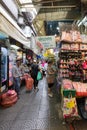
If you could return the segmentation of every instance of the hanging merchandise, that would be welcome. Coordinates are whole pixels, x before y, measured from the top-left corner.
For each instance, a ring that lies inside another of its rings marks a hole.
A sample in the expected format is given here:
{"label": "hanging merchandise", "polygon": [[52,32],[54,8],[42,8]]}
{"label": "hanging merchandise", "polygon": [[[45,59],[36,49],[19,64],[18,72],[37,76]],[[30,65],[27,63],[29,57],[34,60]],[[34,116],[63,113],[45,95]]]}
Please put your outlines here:
{"label": "hanging merchandise", "polygon": [[41,59],[42,56],[40,55],[36,55],[37,59]]}
{"label": "hanging merchandise", "polygon": [[86,34],[83,34],[81,35],[82,43],[87,43],[87,35]]}
{"label": "hanging merchandise", "polygon": [[64,100],[63,103],[64,101],[63,106],[63,116],[64,118],[75,117],[76,116],[77,118],[78,114],[77,107],[76,98],[71,96],[71,97],[66,98],[65,96],[63,99]]}
{"label": "hanging merchandise", "polygon": [[48,57],[48,54],[46,53],[43,54],[44,57]]}
{"label": "hanging merchandise", "polygon": [[61,41],[74,42],[82,42],[82,39],[79,31],[75,30],[70,30],[68,31],[63,31],[61,37]]}
{"label": "hanging merchandise", "polygon": [[27,48],[26,53],[27,60],[33,59],[34,54],[32,50],[28,49]]}
{"label": "hanging merchandise", "polygon": [[17,51],[17,58],[22,59],[23,55],[23,52],[21,51]]}
{"label": "hanging merchandise", "polygon": [[[87,98],[86,100],[87,94],[87,59],[87,44],[81,42],[81,38],[80,34],[78,30],[69,30],[68,32],[66,31],[62,32],[62,36],[61,37],[62,41],[60,42],[61,44],[61,46],[59,54],[59,63],[58,78],[61,82],[61,88],[62,100],[63,116],[65,118],[76,119],[80,117],[86,119],[87,119]],[[67,34],[69,31],[70,35],[67,35]],[[71,39],[70,41],[70,36],[71,34]],[[66,37],[68,36],[68,38]]]}
{"label": "hanging merchandise", "polygon": [[70,32],[63,31],[62,33],[61,40],[66,41],[67,41],[71,42],[72,40]]}
{"label": "hanging merchandise", "polygon": [[79,31],[75,30],[73,30],[69,33],[71,33],[72,41],[73,42],[82,42],[82,39]]}

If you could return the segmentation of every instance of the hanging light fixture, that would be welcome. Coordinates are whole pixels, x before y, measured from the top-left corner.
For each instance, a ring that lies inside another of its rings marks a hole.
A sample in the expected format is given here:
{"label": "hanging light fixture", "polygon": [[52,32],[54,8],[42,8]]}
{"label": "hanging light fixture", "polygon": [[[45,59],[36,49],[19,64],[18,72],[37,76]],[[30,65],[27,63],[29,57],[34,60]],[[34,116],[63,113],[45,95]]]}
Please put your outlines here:
{"label": "hanging light fixture", "polygon": [[15,45],[11,45],[11,48],[13,48],[17,50],[20,48],[21,47],[19,47]]}

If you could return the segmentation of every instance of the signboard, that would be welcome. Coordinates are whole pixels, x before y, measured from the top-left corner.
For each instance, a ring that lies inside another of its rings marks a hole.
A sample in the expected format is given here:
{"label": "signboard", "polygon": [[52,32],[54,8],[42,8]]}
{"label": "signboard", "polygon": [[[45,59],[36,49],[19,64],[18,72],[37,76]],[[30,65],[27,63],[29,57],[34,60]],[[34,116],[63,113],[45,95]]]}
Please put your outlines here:
{"label": "signboard", "polygon": [[42,44],[43,45],[43,49],[55,48],[56,46],[55,40],[55,36],[43,36],[39,37],[36,37],[36,41],[38,44],[38,42]]}

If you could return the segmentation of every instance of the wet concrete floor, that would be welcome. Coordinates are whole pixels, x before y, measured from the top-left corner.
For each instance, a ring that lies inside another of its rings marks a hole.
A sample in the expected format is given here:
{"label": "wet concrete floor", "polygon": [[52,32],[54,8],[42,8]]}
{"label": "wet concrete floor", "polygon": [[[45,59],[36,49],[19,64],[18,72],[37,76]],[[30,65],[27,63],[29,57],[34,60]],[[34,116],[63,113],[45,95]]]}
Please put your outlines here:
{"label": "wet concrete floor", "polygon": [[[39,85],[39,91],[35,93],[33,89],[31,92],[26,92],[26,88],[25,87],[21,88],[21,93],[20,98],[15,105],[11,106],[13,107],[5,108],[5,109],[0,107],[0,130],[69,130],[67,126],[68,125],[63,125],[62,122],[61,116],[60,97],[57,92],[56,90],[56,86],[55,85],[53,89],[54,95],[54,97],[52,98],[48,97],[47,92],[47,83],[45,78],[39,82],[38,87]],[[75,122],[76,130],[87,130],[87,122],[85,123],[85,129],[81,128],[83,125],[82,121],[80,122],[81,126],[79,127],[77,126],[79,126],[77,122]]]}

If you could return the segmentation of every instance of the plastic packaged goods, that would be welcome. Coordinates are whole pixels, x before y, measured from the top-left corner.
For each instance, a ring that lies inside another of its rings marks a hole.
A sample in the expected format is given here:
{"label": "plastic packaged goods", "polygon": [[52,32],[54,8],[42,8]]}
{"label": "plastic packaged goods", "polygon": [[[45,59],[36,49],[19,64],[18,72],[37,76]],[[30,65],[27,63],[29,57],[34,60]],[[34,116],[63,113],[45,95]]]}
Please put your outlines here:
{"label": "plastic packaged goods", "polygon": [[76,98],[74,97],[66,98],[65,96],[63,99],[64,104],[63,102],[63,117],[66,118],[73,117],[77,117],[78,116],[78,112],[77,107]]}
{"label": "plastic packaged goods", "polygon": [[32,91],[30,90],[32,90],[34,81],[33,78],[29,77],[27,78],[25,78],[26,84],[26,90]]}
{"label": "plastic packaged goods", "polygon": [[17,102],[18,98],[17,96],[12,100],[1,102],[1,105],[4,107],[10,107]]}
{"label": "plastic packaged goods", "polygon": [[82,43],[87,43],[87,35],[86,34],[83,34],[81,35]]}
{"label": "plastic packaged goods", "polygon": [[2,94],[1,99],[1,104],[0,102],[1,106],[6,107],[10,107],[17,102],[18,99],[17,94],[14,90],[8,90],[6,93]]}
{"label": "plastic packaged goods", "polygon": [[71,31],[66,32],[68,31],[62,31],[61,41],[62,39],[62,41],[73,42],[82,42],[82,39],[79,31],[75,30],[69,30]]}
{"label": "plastic packaged goods", "polygon": [[82,42],[82,39],[79,31],[75,30],[74,30],[72,31],[71,32],[72,42]]}
{"label": "plastic packaged goods", "polygon": [[31,91],[33,87],[34,80],[33,79],[30,75],[26,73],[27,74],[24,74],[23,78],[25,79],[26,85],[26,90],[27,90]]}
{"label": "plastic packaged goods", "polygon": [[64,89],[73,89],[72,82],[71,80],[65,79],[62,81],[62,85]]}
{"label": "plastic packaged goods", "polygon": [[87,86],[86,88],[87,84],[87,83],[75,82],[73,82],[73,86],[76,91],[76,96],[79,97],[83,97],[87,96]]}
{"label": "plastic packaged goods", "polygon": [[80,46],[80,50],[87,50],[87,44],[81,43]]}
{"label": "plastic packaged goods", "polygon": [[79,50],[79,44],[77,43],[72,43],[70,48],[72,49],[70,50]]}
{"label": "plastic packaged goods", "polygon": [[85,69],[87,69],[87,61],[84,61],[82,64],[82,68]]}
{"label": "plastic packaged goods", "polygon": [[70,50],[70,44],[62,44],[62,45],[61,49],[66,50]]}

